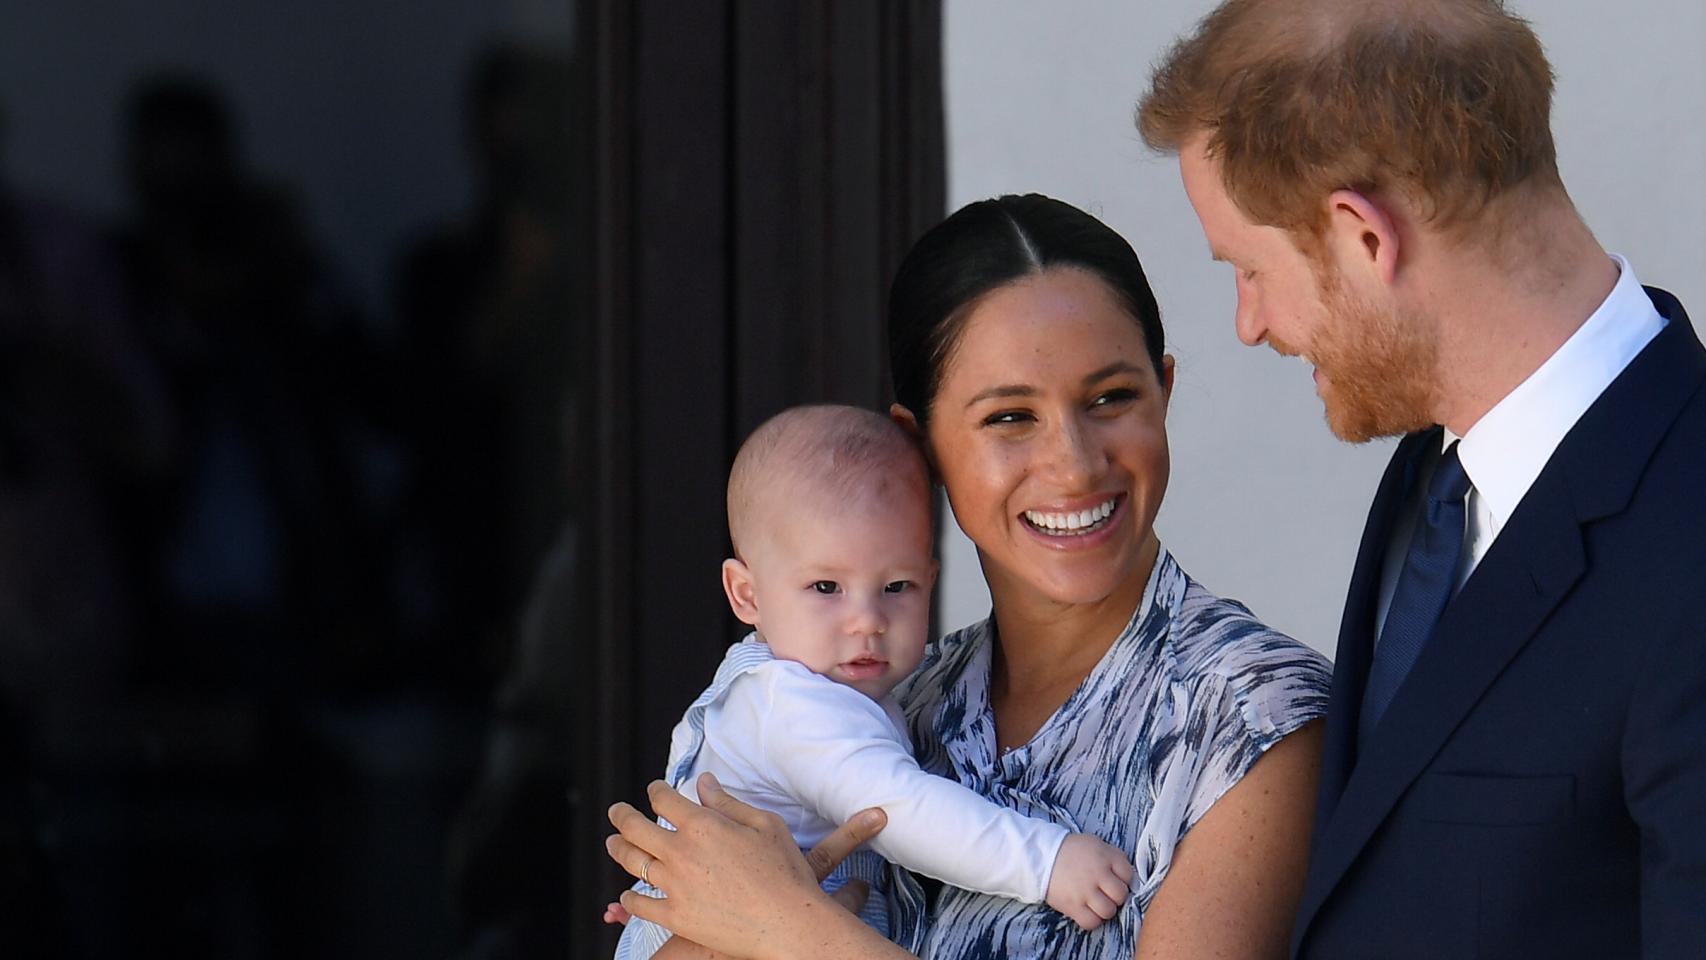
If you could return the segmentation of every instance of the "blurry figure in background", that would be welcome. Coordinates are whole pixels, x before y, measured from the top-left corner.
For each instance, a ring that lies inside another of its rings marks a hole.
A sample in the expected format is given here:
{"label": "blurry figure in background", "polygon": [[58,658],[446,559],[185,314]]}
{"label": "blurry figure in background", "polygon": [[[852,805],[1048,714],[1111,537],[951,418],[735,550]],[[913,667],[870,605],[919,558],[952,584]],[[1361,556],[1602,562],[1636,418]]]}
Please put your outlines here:
{"label": "blurry figure in background", "polygon": [[572,638],[584,629],[587,613],[581,584],[576,526],[565,524],[537,574],[525,606],[508,675],[499,686],[482,767],[474,789],[459,814],[449,844],[449,887],[464,960],[513,960],[554,955],[571,938],[569,823],[577,795],[568,777],[574,730],[573,691],[577,648]]}
{"label": "blurry figure in background", "polygon": [[[17,195],[0,181],[0,682],[28,716],[73,711],[111,691],[129,665],[136,592],[126,573],[121,529],[123,496],[136,485],[158,476],[168,455],[172,439],[161,382],[135,335],[112,254],[93,225],[54,204]],[[77,721],[37,720],[55,736],[72,736]]]}
{"label": "blurry figure in background", "polygon": [[125,686],[135,663],[137,587],[127,563],[126,499],[130,491],[159,477],[174,443],[161,382],[136,337],[113,258],[97,227],[53,203],[20,195],[0,180],[0,942],[31,956],[57,957],[71,942],[69,888],[83,901],[100,874],[77,862],[82,829],[110,827],[111,818],[91,815],[130,727]]}
{"label": "blurry figure in background", "polygon": [[[113,352],[149,367],[152,406],[166,425],[145,470],[132,472],[111,497],[135,604],[96,601],[82,607],[124,622],[132,642],[111,698],[86,686],[70,702],[122,705],[122,723],[107,723],[63,761],[69,792],[55,799],[57,853],[70,913],[94,919],[75,928],[83,956],[300,956],[337,936],[341,917],[311,908],[331,884],[305,883],[315,869],[332,878],[336,867],[303,863],[309,840],[359,815],[324,816],[347,792],[346,761],[314,734],[322,701],[350,694],[386,667],[367,654],[389,633],[381,552],[373,526],[362,427],[371,421],[370,357],[359,313],[312,246],[290,191],[258,180],[242,161],[231,111],[212,85],[193,77],[159,76],[138,84],[125,112],[125,162],[134,209],[116,237],[125,328],[133,341]],[[147,437],[116,417],[64,435]],[[53,381],[78,398],[101,393],[62,377]]]}
{"label": "blurry figure in background", "polygon": [[449,841],[449,885],[465,956],[491,959],[549,954],[567,940],[569,769],[576,613],[585,609],[577,578],[575,502],[575,334],[588,301],[590,252],[577,244],[587,192],[577,178],[576,130],[584,114],[573,59],[564,54],[496,42],[471,65],[466,96],[466,135],[474,181],[474,206],[459,219],[435,227],[403,255],[396,285],[403,426],[414,461],[404,528],[411,539],[401,567],[420,576],[422,605],[404,608],[404,632],[422,637],[418,650],[483,698],[496,689],[495,711],[478,777]]}
{"label": "blurry figure in background", "polygon": [[485,698],[509,655],[523,593],[569,512],[567,413],[573,370],[573,332],[584,292],[587,251],[575,249],[570,227],[580,220],[572,203],[585,192],[573,178],[575,108],[572,60],[563,54],[498,43],[487,47],[470,69],[465,110],[468,153],[474,176],[474,205],[464,216],[432,229],[401,257],[396,288],[400,424],[413,459],[404,526],[410,538],[401,567],[418,578],[412,606],[404,606],[405,636],[419,636],[413,655],[430,658],[445,679]]}
{"label": "blurry figure in background", "polygon": [[36,808],[39,779],[23,737],[22,719],[9,709],[4,696],[0,696],[0,942],[19,955],[46,960],[58,960],[70,956],[70,935],[58,883],[42,847],[41,813]]}
{"label": "blurry figure in background", "polygon": [[370,357],[358,312],[311,247],[292,194],[252,177],[241,160],[231,112],[217,92],[196,77],[162,76],[141,83],[128,108],[127,166],[135,217],[119,234],[131,304],[166,380],[183,442],[171,474],[139,502],[141,568],[155,574],[150,630],[161,642],[146,658],[154,680],[173,686],[238,685],[251,692],[288,688],[307,674],[336,676],[381,628],[368,608],[378,575],[374,538],[365,527],[358,457],[350,441],[351,425],[367,421]]}

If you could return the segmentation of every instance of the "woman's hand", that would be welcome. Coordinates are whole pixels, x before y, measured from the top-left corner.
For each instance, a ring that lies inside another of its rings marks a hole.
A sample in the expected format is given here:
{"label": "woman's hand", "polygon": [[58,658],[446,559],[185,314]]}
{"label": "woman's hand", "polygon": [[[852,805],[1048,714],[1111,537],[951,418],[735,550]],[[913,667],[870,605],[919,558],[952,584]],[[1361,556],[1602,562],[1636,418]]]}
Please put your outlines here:
{"label": "woman's hand", "polygon": [[625,802],[612,806],[608,818],[620,833],[607,839],[608,853],[632,876],[642,877],[667,894],[667,899],[650,898],[628,890],[621,895],[621,906],[636,917],[656,922],[681,937],[729,955],[753,958],[810,956],[827,958],[909,957],[851,914],[865,897],[864,884],[852,883],[832,900],[817,884],[852,851],[879,832],[886,821],[880,810],[863,810],[804,857],[779,816],[749,806],[728,795],[708,773],[697,784],[702,804],[696,804],[658,780],[648,786],[653,811],[676,826],[675,832],[663,828]]}

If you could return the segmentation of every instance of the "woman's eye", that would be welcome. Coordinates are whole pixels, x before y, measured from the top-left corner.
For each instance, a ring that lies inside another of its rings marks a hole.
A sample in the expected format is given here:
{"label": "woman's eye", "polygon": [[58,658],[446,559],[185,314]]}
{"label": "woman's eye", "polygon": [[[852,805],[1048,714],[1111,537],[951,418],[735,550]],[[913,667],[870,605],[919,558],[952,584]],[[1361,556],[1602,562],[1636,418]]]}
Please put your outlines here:
{"label": "woman's eye", "polygon": [[1093,400],[1092,406],[1101,407],[1129,403],[1137,398],[1137,391],[1129,388],[1121,388],[1102,392]]}
{"label": "woman's eye", "polygon": [[818,594],[831,595],[837,593],[839,589],[838,585],[835,581],[821,580],[811,583],[811,589],[815,590]]}
{"label": "woman's eye", "polygon": [[982,422],[985,426],[1010,425],[1026,422],[1033,419],[1032,415],[1024,411],[1002,411],[986,416]]}
{"label": "woman's eye", "polygon": [[913,583],[905,580],[891,582],[885,585],[884,589],[886,593],[893,594],[898,594],[906,591],[912,588]]}

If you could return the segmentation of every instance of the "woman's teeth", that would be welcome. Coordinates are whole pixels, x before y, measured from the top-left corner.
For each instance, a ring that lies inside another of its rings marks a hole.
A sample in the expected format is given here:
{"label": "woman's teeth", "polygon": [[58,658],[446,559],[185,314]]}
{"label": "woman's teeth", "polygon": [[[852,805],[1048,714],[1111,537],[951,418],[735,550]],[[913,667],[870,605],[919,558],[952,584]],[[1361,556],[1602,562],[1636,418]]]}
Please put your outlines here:
{"label": "woman's teeth", "polygon": [[1057,513],[1028,510],[1022,515],[1033,527],[1052,535],[1074,536],[1086,534],[1100,528],[1114,511],[1118,501],[1118,497],[1112,498],[1096,507],[1077,512]]}

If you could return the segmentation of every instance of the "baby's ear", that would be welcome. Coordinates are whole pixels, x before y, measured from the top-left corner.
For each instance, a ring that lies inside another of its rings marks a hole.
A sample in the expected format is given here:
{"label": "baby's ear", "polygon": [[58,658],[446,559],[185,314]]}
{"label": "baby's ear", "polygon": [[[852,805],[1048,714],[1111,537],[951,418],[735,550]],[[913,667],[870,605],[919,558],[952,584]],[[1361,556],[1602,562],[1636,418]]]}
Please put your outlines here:
{"label": "baby's ear", "polygon": [[736,617],[747,625],[758,626],[758,611],[751,572],[747,565],[737,558],[728,558],[722,564],[722,581],[726,596]]}

